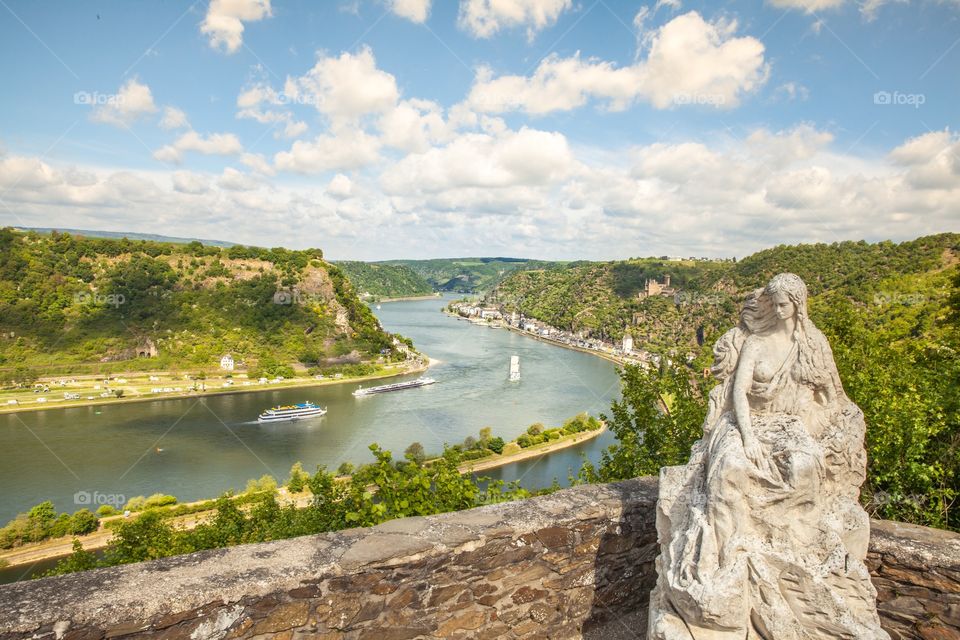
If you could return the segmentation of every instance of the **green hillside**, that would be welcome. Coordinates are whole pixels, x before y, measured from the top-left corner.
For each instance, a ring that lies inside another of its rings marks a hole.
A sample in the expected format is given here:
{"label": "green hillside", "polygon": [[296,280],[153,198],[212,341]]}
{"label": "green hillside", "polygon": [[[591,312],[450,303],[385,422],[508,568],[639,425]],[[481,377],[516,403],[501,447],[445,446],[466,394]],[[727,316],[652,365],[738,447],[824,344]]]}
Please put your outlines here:
{"label": "green hillside", "polygon": [[360,296],[364,298],[392,298],[431,295],[434,290],[431,284],[408,266],[354,261],[336,261],[337,265],[347,276]]}
{"label": "green hillside", "polygon": [[[861,498],[871,515],[960,530],[960,393],[960,234],[941,234],[898,244],[854,242],[777,247],[759,252],[737,263],[705,262],[674,263],[649,260],[586,264],[510,274],[488,298],[560,327],[615,339],[628,329],[637,337],[637,347],[654,351],[697,356],[690,366],[668,374],[628,367],[624,375],[624,397],[646,398],[659,383],[675,404],[672,415],[650,418],[659,431],[647,441],[661,443],[660,452],[646,460],[640,448],[646,423],[620,421],[614,428],[620,443],[603,462],[598,476],[587,475],[588,481],[605,481],[647,473],[661,465],[685,461],[692,441],[700,436],[700,422],[705,409],[704,394],[710,383],[699,374],[712,361],[709,350],[721,332],[735,325],[743,294],[766,283],[773,274],[789,270],[801,276],[810,287],[810,317],[829,339],[846,393],[863,410],[867,424],[868,475]],[[636,294],[647,278],[669,273],[678,290],[674,296],[639,299]],[[672,461],[663,459],[663,451],[675,452]],[[694,416],[677,426],[683,416]]]}
{"label": "green hillside", "polygon": [[397,265],[409,268],[429,283],[434,290],[464,293],[475,293],[489,291],[507,275],[513,272],[553,264],[533,260],[497,257],[463,258],[416,260],[394,260],[376,264]]}
{"label": "green hillside", "polygon": [[[960,234],[941,234],[898,244],[857,242],[773,247],[734,263],[729,261],[691,261],[673,262],[657,259],[638,259],[612,262],[576,263],[510,273],[488,296],[488,300],[568,331],[578,332],[609,341],[617,340],[628,330],[639,342],[655,350],[676,349],[695,352],[703,341],[711,342],[736,320],[740,300],[747,291],[765,284],[773,274],[785,271],[795,272],[807,282],[812,297],[827,291],[838,291],[862,304],[884,295],[890,278],[910,274],[920,274],[947,268],[952,257],[960,253]],[[662,282],[668,274],[676,295],[639,298],[647,278]]]}
{"label": "green hillside", "polygon": [[41,234],[4,229],[0,231],[0,370],[7,382],[36,372],[93,372],[215,367],[225,352],[249,368],[271,373],[297,367],[368,360],[393,344],[340,269],[324,260],[320,249],[297,251],[234,246],[227,248],[146,241],[82,238],[60,233]]}

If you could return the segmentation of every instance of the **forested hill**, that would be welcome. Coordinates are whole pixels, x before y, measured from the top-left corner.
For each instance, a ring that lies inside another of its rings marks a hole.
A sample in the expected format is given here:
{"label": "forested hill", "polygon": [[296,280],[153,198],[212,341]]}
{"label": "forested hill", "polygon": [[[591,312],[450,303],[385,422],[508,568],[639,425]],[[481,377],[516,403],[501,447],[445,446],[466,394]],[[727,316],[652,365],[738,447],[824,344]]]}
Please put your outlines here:
{"label": "forested hill", "polygon": [[236,246],[226,248],[206,246],[198,242],[183,244],[79,237],[58,233],[46,234],[0,229],[0,369],[8,381],[23,369],[83,372],[85,366],[111,364],[132,368],[216,367],[225,353],[267,374],[300,363],[309,367],[337,361],[359,361],[391,347],[391,341],[340,269],[324,260],[320,249],[297,251]]}
{"label": "forested hill", "polygon": [[551,266],[557,264],[517,258],[489,257],[459,258],[416,260],[394,260],[376,264],[395,265],[409,268],[425,280],[437,291],[451,291],[463,293],[476,293],[489,291],[507,275],[516,271]]}
{"label": "forested hill", "polygon": [[[764,284],[776,273],[790,271],[802,276],[815,299],[826,293],[838,294],[860,307],[869,307],[888,298],[908,296],[913,287],[923,287],[926,303],[942,302],[948,288],[949,274],[955,272],[960,249],[960,234],[940,234],[902,243],[882,242],[878,243],[852,242],[775,247],[757,253],[739,261],[673,261],[642,259],[612,262],[577,263],[510,273],[487,298],[564,330],[580,332],[607,340],[618,340],[627,330],[650,349],[696,351],[701,342],[710,342],[735,322],[743,294]],[[648,278],[663,283],[668,274],[674,295],[639,298]]]}
{"label": "forested hill", "polygon": [[[829,340],[846,394],[865,412],[868,473],[861,497],[870,515],[960,530],[960,311],[960,234],[941,234],[898,244],[854,242],[776,247],[755,254],[737,263],[645,260],[583,264],[510,274],[489,298],[560,327],[615,339],[630,330],[639,348],[675,355],[662,361],[663,371],[627,370],[623,392],[632,407],[650,406],[651,388],[667,394],[683,407],[666,416],[611,424],[623,448],[603,465],[602,481],[630,477],[686,461],[692,442],[701,436],[703,394],[712,382],[700,375],[712,360],[710,349],[720,334],[736,324],[742,296],[781,271],[795,272],[805,280],[811,293],[809,315]],[[637,294],[649,277],[662,281],[668,273],[677,290],[670,296],[654,295],[640,301]],[[691,410],[697,396],[688,389],[703,384],[697,411]]]}
{"label": "forested hill", "polygon": [[353,284],[355,289],[362,298],[392,298],[431,295],[434,290],[430,283],[413,270],[407,266],[378,263],[370,263],[355,261],[336,261],[337,266],[342,269]]}

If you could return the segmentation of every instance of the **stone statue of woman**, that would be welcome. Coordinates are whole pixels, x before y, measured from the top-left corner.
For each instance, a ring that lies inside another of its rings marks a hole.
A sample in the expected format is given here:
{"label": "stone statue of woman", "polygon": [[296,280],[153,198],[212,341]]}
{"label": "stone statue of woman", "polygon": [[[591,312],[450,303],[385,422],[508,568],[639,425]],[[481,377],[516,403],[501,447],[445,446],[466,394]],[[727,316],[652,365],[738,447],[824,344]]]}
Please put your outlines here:
{"label": "stone statue of woman", "polygon": [[889,640],[876,613],[876,594],[864,563],[869,535],[869,519],[857,500],[865,472],[863,413],[844,393],[828,342],[807,316],[807,287],[797,275],[777,274],[767,286],[748,295],[738,325],[716,342],[713,372],[721,383],[711,391],[703,437],[695,444],[687,466],[662,468],[657,516],[661,553],[657,560],[658,583],[650,599],[649,640],[805,640],[812,639]]}

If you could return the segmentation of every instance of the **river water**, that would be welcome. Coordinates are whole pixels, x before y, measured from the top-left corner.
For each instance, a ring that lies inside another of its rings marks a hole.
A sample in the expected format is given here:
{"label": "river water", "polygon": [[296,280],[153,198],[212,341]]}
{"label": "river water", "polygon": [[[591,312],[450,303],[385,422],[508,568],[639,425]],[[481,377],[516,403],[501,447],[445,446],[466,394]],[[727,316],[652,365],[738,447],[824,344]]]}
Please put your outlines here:
{"label": "river water", "polygon": [[[229,489],[243,490],[248,479],[269,474],[283,481],[296,460],[310,472],[322,464],[334,470],[342,462],[362,463],[373,459],[367,445],[376,442],[399,457],[410,442],[419,441],[428,452],[439,452],[444,443],[456,443],[488,426],[503,439],[513,439],[534,421],[553,426],[582,411],[605,413],[620,390],[615,365],[598,357],[550,345],[505,330],[478,326],[440,313],[449,298],[385,303],[376,312],[386,330],[412,338],[419,349],[437,361],[428,373],[439,382],[428,387],[356,399],[350,384],[100,406],[0,415],[0,524],[46,499],[52,499],[58,511],[72,512],[84,506],[159,492],[173,494],[183,501],[214,497]],[[483,475],[521,482],[527,489],[547,486],[555,478],[565,485],[568,474],[579,469],[581,453],[597,460],[600,450],[614,440],[608,433],[590,442],[536,459],[489,471]],[[255,417],[267,407],[310,400],[328,408],[327,416],[309,421],[259,425]],[[522,378],[519,383],[507,382],[510,355],[520,356]]]}

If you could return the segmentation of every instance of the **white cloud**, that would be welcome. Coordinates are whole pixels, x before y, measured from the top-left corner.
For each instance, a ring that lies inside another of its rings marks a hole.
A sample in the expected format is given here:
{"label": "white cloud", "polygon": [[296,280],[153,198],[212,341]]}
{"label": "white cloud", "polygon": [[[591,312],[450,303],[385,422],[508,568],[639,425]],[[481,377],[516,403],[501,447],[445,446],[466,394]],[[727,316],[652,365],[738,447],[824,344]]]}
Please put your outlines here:
{"label": "white cloud", "polygon": [[223,189],[230,191],[249,191],[257,189],[262,185],[261,181],[231,167],[224,168],[222,176],[217,180],[217,185]]}
{"label": "white cloud", "polygon": [[289,98],[285,93],[277,91],[265,84],[256,84],[241,92],[237,99],[237,105],[240,109],[237,113],[237,118],[244,119],[253,119],[262,124],[277,125],[284,125],[274,133],[274,138],[295,138],[301,136],[309,128],[306,122],[296,119],[292,111],[288,109],[262,109],[261,104],[276,106],[291,104]]}
{"label": "white cloud", "polygon": [[243,149],[242,145],[236,135],[231,133],[215,133],[204,136],[192,130],[183,134],[171,145],[167,145],[153,153],[155,159],[168,163],[181,163],[183,152],[194,151],[207,155],[232,155],[241,153]]}
{"label": "white cloud", "polygon": [[222,49],[226,52],[231,54],[236,52],[242,44],[244,28],[244,22],[255,22],[272,15],[271,11],[270,0],[211,0],[204,20],[201,25],[201,32],[208,36],[210,46],[215,49]]}
{"label": "white cloud", "polygon": [[204,177],[198,174],[188,171],[174,171],[171,176],[173,187],[175,191],[188,194],[197,195],[206,193],[210,191],[209,181]]}
{"label": "white cloud", "polygon": [[432,0],[388,0],[391,11],[395,14],[416,23],[424,23],[427,19],[429,15]]}
{"label": "white cloud", "polygon": [[502,28],[527,27],[527,38],[532,40],[538,31],[555,23],[561,14],[573,6],[572,0],[461,0],[458,21],[459,26],[477,38],[489,38]]}
{"label": "white cloud", "polygon": [[[214,175],[177,171],[121,171],[89,166],[66,166],[23,155],[0,155],[0,188],[24,225],[128,229],[147,224],[176,228],[178,233],[266,245],[306,246],[314,243],[302,228],[323,228],[325,252],[332,257],[365,259],[446,254],[498,253],[570,259],[608,259],[633,255],[743,255],[775,244],[853,239],[902,239],[960,229],[960,137],[946,129],[910,138],[884,155],[862,158],[835,150],[829,134],[805,123],[777,132],[758,129],[743,139],[661,142],[619,151],[572,147],[560,133],[488,122],[486,129],[450,134],[450,140],[354,175],[330,166],[347,162],[327,155],[355,147],[359,131],[300,153],[287,152],[295,169],[331,171],[319,181],[266,182],[263,170],[254,175],[231,168]],[[249,167],[266,164],[265,158],[247,152],[239,160]]]}
{"label": "white cloud", "polygon": [[171,130],[185,128],[189,128],[190,125],[186,115],[183,111],[176,107],[164,106],[162,117],[160,123],[161,128]]}
{"label": "white cloud", "polygon": [[765,129],[757,129],[748,136],[746,141],[748,147],[755,157],[775,168],[785,167],[796,161],[808,159],[833,141],[833,135],[828,132],[819,131],[809,124],[801,124],[789,130],[779,132],[775,134]]}
{"label": "white cloud", "polygon": [[341,199],[350,197],[353,193],[353,183],[349,177],[343,174],[338,173],[331,179],[326,188],[326,193],[335,198]]}
{"label": "white cloud", "polygon": [[481,67],[467,100],[469,107],[482,112],[502,112],[516,110],[537,114],[574,109],[586,103],[590,97],[605,101],[608,108],[618,110],[626,108],[635,100],[642,99],[661,109],[688,104],[728,108],[736,106],[743,95],[752,92],[766,81],[768,73],[763,44],[751,36],[735,37],[736,22],[722,20],[707,22],[697,12],[690,12],[673,19],[648,36],[649,50],[645,58],[630,66],[617,68],[613,63],[592,59],[583,61],[578,54],[566,59],[553,54],[540,63],[532,76],[508,76],[494,77],[489,69]]}
{"label": "white cloud", "polygon": [[[105,104],[101,104],[95,107],[91,115],[91,120],[110,124],[121,127],[127,127],[143,116],[157,111],[150,88],[135,78],[130,78],[119,90],[117,94],[105,97]],[[93,93],[97,98],[101,97],[101,94]]]}
{"label": "white cloud", "polygon": [[500,136],[481,133],[463,134],[446,146],[431,149],[424,153],[412,154],[386,169],[381,177],[386,193],[404,195],[442,192],[447,190],[465,188],[487,189],[548,184],[567,176],[574,169],[574,158],[563,134],[524,128],[516,132],[510,131]]}
{"label": "white cloud", "polygon": [[944,131],[930,132],[911,139],[891,151],[889,156],[892,161],[908,169],[903,179],[912,188],[920,190],[943,190],[960,188],[960,137],[945,130]]}
{"label": "white cloud", "polygon": [[378,162],[380,144],[378,139],[358,129],[344,129],[335,134],[327,134],[319,136],[311,141],[295,141],[289,151],[280,152],[275,155],[274,162],[277,169],[300,173],[318,173],[326,171],[356,169]]}
{"label": "white cloud", "polygon": [[382,116],[377,124],[382,133],[381,140],[385,145],[409,152],[424,152],[433,144],[447,140],[453,127],[444,120],[442,108],[434,102],[421,100],[404,100]]}
{"label": "white cloud", "polygon": [[287,80],[284,90],[287,99],[300,104],[309,104],[328,117],[335,126],[351,123],[365,115],[386,112],[398,102],[399,92],[394,76],[377,68],[374,56],[369,47],[365,47],[355,55],[345,52],[338,57],[321,57],[303,77]]}
{"label": "white cloud", "polygon": [[773,93],[773,99],[791,102],[797,100],[802,101],[807,100],[809,96],[809,91],[807,87],[800,83],[791,81],[778,86]]}
{"label": "white cloud", "polygon": [[270,164],[268,160],[261,154],[247,153],[243,153],[240,158],[240,162],[256,173],[263,175],[271,176],[275,174],[275,170]]}
{"label": "white cloud", "polygon": [[956,137],[947,130],[942,131],[929,132],[907,140],[901,145],[893,149],[889,155],[892,160],[901,165],[918,165],[927,163],[948,150],[955,141]]}

